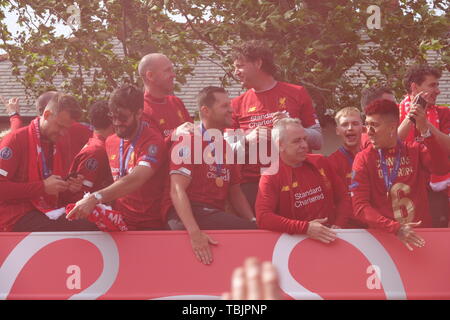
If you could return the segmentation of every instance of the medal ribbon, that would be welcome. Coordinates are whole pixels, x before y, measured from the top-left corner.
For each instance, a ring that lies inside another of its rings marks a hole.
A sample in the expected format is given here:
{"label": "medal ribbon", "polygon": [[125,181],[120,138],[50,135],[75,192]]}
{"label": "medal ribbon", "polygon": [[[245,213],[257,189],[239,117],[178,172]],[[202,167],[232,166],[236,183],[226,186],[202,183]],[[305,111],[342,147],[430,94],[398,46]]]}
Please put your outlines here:
{"label": "medal ribbon", "polygon": [[343,146],[339,147],[339,151],[345,156],[351,167],[353,164],[354,158],[353,154],[352,154],[347,150],[343,147],[341,147]]}
{"label": "medal ribbon", "polygon": [[378,151],[380,159],[380,164],[384,181],[387,191],[387,195],[389,195],[390,190],[392,186],[398,175],[400,164],[400,156],[401,146],[399,142],[397,145],[397,150],[395,158],[394,166],[389,175],[388,172],[388,168],[384,154],[382,150],[378,148]]}
{"label": "medal ribbon", "polygon": [[[221,176],[221,172],[222,164],[220,160],[221,159],[217,160],[215,149],[213,147],[212,152],[214,152],[215,163],[216,171],[216,178],[220,178]],[[211,140],[208,136],[206,130],[206,129],[203,124],[204,123],[201,123],[201,127],[202,137],[203,135],[205,136],[208,143],[208,146],[211,145],[212,141]]]}
{"label": "medal ribbon", "polygon": [[120,164],[119,172],[119,176],[122,177],[126,175],[126,170],[128,166],[130,159],[131,155],[133,152],[136,144],[141,134],[142,130],[142,125],[140,122],[138,134],[136,136],[133,140],[127,152],[125,159],[125,163],[123,162],[124,144],[124,139],[121,139],[119,149],[119,166]]}
{"label": "medal ribbon", "polygon": [[[36,120],[32,122],[35,128],[36,132],[37,139],[36,140],[37,148],[37,152],[39,156],[40,160],[41,167],[42,169],[41,174],[44,180],[48,178],[52,174],[52,170],[50,169],[49,168],[47,164],[45,155],[42,148],[40,131],[39,122],[40,119],[36,119]],[[52,144],[52,148],[50,151],[50,156],[53,156],[55,149],[54,144]]]}

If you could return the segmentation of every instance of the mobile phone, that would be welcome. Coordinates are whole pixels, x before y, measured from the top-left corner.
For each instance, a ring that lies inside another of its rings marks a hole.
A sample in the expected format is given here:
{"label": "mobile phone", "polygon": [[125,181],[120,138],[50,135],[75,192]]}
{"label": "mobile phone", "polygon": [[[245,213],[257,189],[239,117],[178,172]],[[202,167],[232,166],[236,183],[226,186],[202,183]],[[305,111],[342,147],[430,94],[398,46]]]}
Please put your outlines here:
{"label": "mobile phone", "polygon": [[427,105],[427,101],[421,96],[419,96],[419,98],[417,100],[416,104],[420,105],[423,109],[425,109]]}
{"label": "mobile phone", "polygon": [[79,175],[78,174],[77,172],[72,172],[68,174],[64,179],[66,181],[70,179],[71,178],[75,178]]}

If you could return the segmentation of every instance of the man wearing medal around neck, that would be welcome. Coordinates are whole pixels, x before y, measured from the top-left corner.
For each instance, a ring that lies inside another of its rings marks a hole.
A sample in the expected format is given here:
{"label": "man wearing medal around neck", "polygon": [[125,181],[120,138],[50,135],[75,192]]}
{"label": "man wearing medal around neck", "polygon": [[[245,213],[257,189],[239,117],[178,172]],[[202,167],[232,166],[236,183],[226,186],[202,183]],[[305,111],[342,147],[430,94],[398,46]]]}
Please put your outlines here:
{"label": "man wearing medal around neck", "polygon": [[[201,128],[188,135],[183,136],[183,140],[173,146],[171,154],[170,175],[170,201],[163,208],[169,227],[174,230],[187,230],[191,241],[192,248],[198,260],[206,265],[214,261],[210,244],[218,244],[202,229],[256,229],[252,210],[240,188],[240,174],[239,165],[227,163],[226,157],[227,146],[223,136],[224,129],[230,127],[232,122],[232,111],[228,95],[223,88],[215,87],[206,87],[199,92],[198,100],[201,122]],[[228,197],[239,216],[225,212],[225,202]],[[201,161],[195,161],[196,156]]]}
{"label": "man wearing medal around neck", "polygon": [[107,138],[105,145],[110,165],[114,183],[77,202],[75,207],[68,213],[67,218],[73,218],[78,219],[85,218],[92,213],[96,205],[114,202],[113,209],[122,213],[125,222],[129,230],[157,230],[164,229],[160,214],[160,205],[164,183],[167,173],[164,166],[166,155],[166,149],[162,136],[157,130],[144,125],[141,121],[144,103],[143,93],[132,85],[125,85],[113,92],[108,100],[115,133]]}
{"label": "man wearing medal around neck", "polygon": [[412,246],[421,247],[425,246],[425,240],[414,232],[413,227],[431,227],[431,217],[429,212],[426,188],[429,173],[442,174],[449,172],[449,162],[445,151],[425,124],[418,122],[416,126],[424,140],[422,144],[399,141],[397,131],[399,120],[399,111],[397,106],[394,102],[387,100],[376,100],[366,107],[366,128],[372,145],[361,151],[356,155],[353,166],[352,183],[350,187],[355,217],[361,221],[368,224],[370,228],[380,229],[390,233],[396,234],[409,250],[413,250]]}
{"label": "man wearing medal around neck", "polygon": [[74,97],[60,93],[55,93],[47,102],[41,116],[37,117],[27,126],[14,130],[0,142],[0,232],[16,231],[21,232],[48,231],[81,231],[98,230],[94,225],[86,221],[71,222],[61,217],[61,207],[67,204],[62,200],[64,194],[78,192],[81,188],[84,177],[80,175],[64,179],[67,175],[71,161],[69,147],[64,137],[73,124],[81,115],[81,109]]}

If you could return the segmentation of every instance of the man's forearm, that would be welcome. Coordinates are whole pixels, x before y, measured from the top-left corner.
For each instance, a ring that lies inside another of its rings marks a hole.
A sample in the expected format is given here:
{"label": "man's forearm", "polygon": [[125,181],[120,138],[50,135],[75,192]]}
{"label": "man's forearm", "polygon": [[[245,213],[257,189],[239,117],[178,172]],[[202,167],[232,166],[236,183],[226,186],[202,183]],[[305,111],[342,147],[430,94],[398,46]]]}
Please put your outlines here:
{"label": "man's forearm", "polygon": [[190,234],[194,232],[199,231],[200,229],[194,217],[191,205],[188,197],[186,191],[179,188],[174,189],[176,190],[171,190],[171,196],[172,202],[177,213],[185,228],[188,232]]}
{"label": "man's forearm", "polygon": [[316,124],[314,125],[304,129],[305,130],[307,134],[307,141],[310,148],[314,150],[318,150],[322,148],[323,140],[320,124]]}
{"label": "man's forearm", "polygon": [[409,119],[407,116],[402,122],[398,128],[398,133],[399,139],[403,141],[404,140],[406,139],[410,130],[413,125],[413,124]]}

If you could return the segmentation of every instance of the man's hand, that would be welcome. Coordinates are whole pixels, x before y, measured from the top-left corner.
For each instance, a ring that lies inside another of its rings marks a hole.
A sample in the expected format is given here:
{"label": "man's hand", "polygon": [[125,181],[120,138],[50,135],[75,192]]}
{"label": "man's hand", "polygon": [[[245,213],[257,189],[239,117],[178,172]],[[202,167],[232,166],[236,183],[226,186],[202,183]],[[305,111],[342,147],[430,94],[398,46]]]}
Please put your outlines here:
{"label": "man's hand", "polygon": [[234,270],[231,281],[231,291],[223,294],[221,299],[228,300],[274,300],[281,299],[281,291],[279,287],[279,282],[277,272],[273,264],[267,261],[261,264],[258,259],[254,257],[250,257],[245,260],[243,267],[239,267]]}
{"label": "man's hand", "polygon": [[426,113],[422,106],[415,104],[410,109],[408,115],[409,118],[414,118],[416,122],[416,128],[422,133],[426,132],[428,128],[428,121],[426,117]]}
{"label": "man's hand", "polygon": [[66,219],[75,220],[79,219],[86,218],[92,213],[97,203],[97,201],[94,197],[93,195],[90,196],[82,199],[78,201],[73,209],[67,214]]}
{"label": "man's hand", "polygon": [[176,128],[172,133],[172,141],[177,141],[180,136],[189,135],[193,133],[194,131],[194,124],[190,122],[185,122]]}
{"label": "man's hand", "polygon": [[401,241],[405,244],[408,249],[412,251],[414,247],[410,246],[413,245],[417,247],[422,247],[425,245],[425,241],[423,238],[416,234],[413,228],[419,226],[421,223],[421,221],[417,222],[415,222],[407,223],[403,224],[399,230],[398,229],[397,235]]}
{"label": "man's hand", "polygon": [[84,176],[78,173],[76,178],[72,177],[67,180],[68,184],[69,182],[68,190],[73,193],[75,193],[79,192],[82,188],[83,184]]}
{"label": "man's hand", "polygon": [[336,234],[332,229],[327,227],[322,224],[327,221],[327,217],[322,219],[316,219],[309,222],[308,230],[307,231],[307,235],[311,238],[326,243],[330,243],[336,239]]}
{"label": "man's hand", "polygon": [[219,243],[208,236],[208,235],[200,230],[190,233],[190,238],[192,247],[195,254],[198,260],[204,264],[211,264],[213,260],[212,253],[209,244],[217,245]]}
{"label": "man's hand", "polygon": [[16,113],[20,113],[19,97],[12,98],[7,101],[3,98],[5,97],[0,96],[0,99],[5,106],[6,110],[8,114]]}
{"label": "man's hand", "polygon": [[272,117],[273,121],[273,125],[275,125],[276,122],[282,119],[287,118],[289,117],[288,113],[283,111],[280,111],[273,113]]}
{"label": "man's hand", "polygon": [[271,129],[265,126],[260,126],[251,130],[245,137],[247,143],[258,143],[261,141],[270,141],[271,137]]}
{"label": "man's hand", "polygon": [[51,176],[44,180],[44,189],[47,194],[52,195],[57,195],[61,192],[63,192],[67,190],[69,186],[69,183],[63,180],[60,176],[52,175]]}

